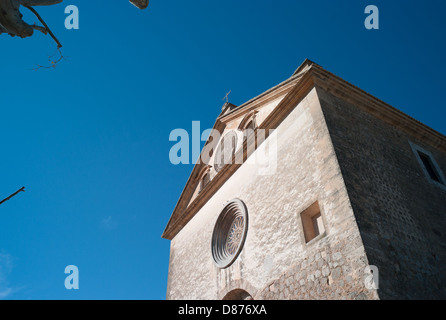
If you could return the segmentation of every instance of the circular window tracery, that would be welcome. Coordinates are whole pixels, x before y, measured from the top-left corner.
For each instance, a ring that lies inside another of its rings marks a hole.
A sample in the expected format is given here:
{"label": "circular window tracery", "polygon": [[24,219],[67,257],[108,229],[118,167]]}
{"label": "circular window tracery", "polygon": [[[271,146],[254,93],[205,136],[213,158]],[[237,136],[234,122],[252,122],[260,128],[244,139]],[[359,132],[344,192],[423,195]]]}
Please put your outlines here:
{"label": "circular window tracery", "polygon": [[212,254],[215,264],[220,268],[227,268],[236,260],[243,247],[247,232],[248,224],[248,218],[247,209],[244,203],[240,199],[235,199],[228,204],[223,210],[217,220],[212,237]]}

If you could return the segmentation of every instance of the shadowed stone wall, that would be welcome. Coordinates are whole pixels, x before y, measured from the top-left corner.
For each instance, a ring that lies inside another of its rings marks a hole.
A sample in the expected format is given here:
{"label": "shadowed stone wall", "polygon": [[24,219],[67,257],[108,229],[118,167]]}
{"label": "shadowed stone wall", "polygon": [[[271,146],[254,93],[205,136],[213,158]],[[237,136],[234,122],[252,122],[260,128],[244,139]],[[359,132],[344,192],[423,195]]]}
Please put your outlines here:
{"label": "shadowed stone wall", "polygon": [[370,264],[379,267],[380,285],[379,295],[381,299],[446,299],[445,267],[446,263],[446,189],[433,184],[427,179],[411,147],[410,142],[420,146],[432,154],[441,169],[446,173],[446,155],[430,145],[428,139],[421,141],[348,103],[318,89],[318,94],[351,202]]}

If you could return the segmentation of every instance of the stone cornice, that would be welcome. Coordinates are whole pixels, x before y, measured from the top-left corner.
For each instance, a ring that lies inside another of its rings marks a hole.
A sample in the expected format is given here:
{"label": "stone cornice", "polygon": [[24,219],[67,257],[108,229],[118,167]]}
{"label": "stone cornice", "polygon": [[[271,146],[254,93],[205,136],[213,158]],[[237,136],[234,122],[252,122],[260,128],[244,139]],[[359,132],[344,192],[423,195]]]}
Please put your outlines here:
{"label": "stone cornice", "polygon": [[[199,182],[198,176],[202,171],[202,170],[209,165],[199,161],[194,167],[189,177],[177,203],[172,214],[164,231],[162,237],[171,240],[173,238],[168,238],[166,237],[173,225],[176,225],[176,218],[179,214],[179,212],[183,212],[187,207],[192,197]],[[219,131],[221,134],[225,128],[225,124],[217,119],[212,129]],[[209,143],[215,143],[208,140],[205,145]],[[201,160],[201,153],[200,158]]]}
{"label": "stone cornice", "polygon": [[370,94],[337,76],[324,69],[315,63],[312,67],[312,72],[316,86],[333,95],[363,110],[389,124],[395,127],[441,151],[446,153],[446,136],[438,132],[417,120],[404,113]]}
{"label": "stone cornice", "polygon": [[272,101],[285,95],[297,84],[304,73],[308,71],[314,63],[307,59],[302,64],[290,78],[275,86],[269,89],[263,93],[239,106],[238,108],[226,114],[223,114],[218,118],[222,121],[226,123],[241,116],[242,115],[257,109]]}

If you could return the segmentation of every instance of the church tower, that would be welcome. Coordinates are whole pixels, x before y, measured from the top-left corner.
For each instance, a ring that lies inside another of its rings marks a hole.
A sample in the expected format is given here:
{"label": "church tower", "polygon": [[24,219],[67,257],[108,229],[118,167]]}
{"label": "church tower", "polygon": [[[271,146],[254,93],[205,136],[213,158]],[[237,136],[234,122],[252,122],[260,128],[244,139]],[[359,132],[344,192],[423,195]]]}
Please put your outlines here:
{"label": "church tower", "polygon": [[226,103],[202,152],[201,160],[195,166],[164,231],[163,238],[171,240],[167,299],[397,299],[446,299],[446,276],[443,269],[446,263],[446,137],[405,114],[325,70],[307,59],[290,78],[240,106]]}

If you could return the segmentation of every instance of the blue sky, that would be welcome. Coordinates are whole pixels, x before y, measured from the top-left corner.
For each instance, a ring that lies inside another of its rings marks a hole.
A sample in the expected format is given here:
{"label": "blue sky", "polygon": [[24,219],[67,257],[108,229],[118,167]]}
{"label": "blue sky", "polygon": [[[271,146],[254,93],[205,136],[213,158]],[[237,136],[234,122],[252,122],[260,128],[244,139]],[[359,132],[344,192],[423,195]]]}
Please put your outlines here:
{"label": "blue sky", "polygon": [[[37,33],[32,38],[20,39],[0,35],[0,140],[0,199],[23,187],[27,191],[0,206],[0,299],[165,299],[170,242],[160,238],[192,168],[190,165],[173,166],[169,161],[170,132],[178,127],[191,131],[192,121],[201,121],[202,130],[212,127],[221,109],[223,96],[231,89],[230,102],[239,105],[284,80],[307,58],[444,134],[446,130],[443,93],[446,73],[445,21],[446,2],[442,0],[416,1],[382,1],[210,0],[186,1],[151,0],[149,10],[139,11],[125,0],[113,1],[66,1],[62,4],[38,10],[63,44],[62,52],[67,58],[54,69],[31,70],[47,61],[47,57],[55,52],[55,45],[51,38]],[[69,4],[77,5],[80,13],[80,30],[66,30],[64,8]],[[380,13],[380,30],[366,30],[364,8],[370,4],[378,6]],[[66,290],[64,269],[68,265],[78,265],[80,275],[79,290]],[[26,21],[36,21],[24,8]]]}

